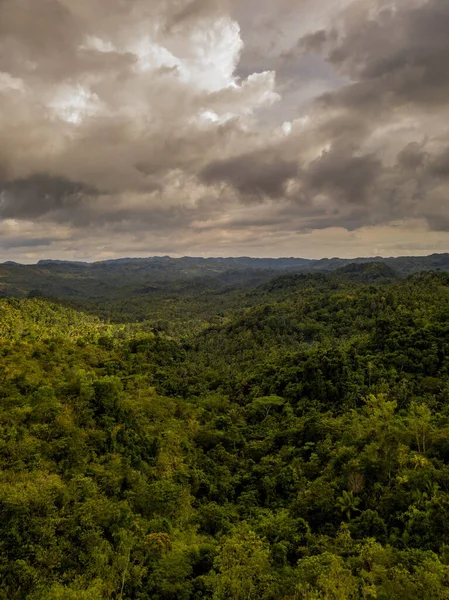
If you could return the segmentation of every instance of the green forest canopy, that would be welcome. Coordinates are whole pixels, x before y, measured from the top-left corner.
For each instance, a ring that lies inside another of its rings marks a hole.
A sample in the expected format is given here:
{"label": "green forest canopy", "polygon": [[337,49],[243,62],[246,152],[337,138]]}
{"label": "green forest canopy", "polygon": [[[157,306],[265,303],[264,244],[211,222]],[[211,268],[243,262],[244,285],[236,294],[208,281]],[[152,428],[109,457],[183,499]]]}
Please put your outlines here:
{"label": "green forest canopy", "polygon": [[169,285],[155,296],[133,297],[125,312],[120,298],[106,308],[85,299],[74,305],[40,298],[0,299],[0,600],[183,600],[442,599],[449,596],[449,275],[430,271],[399,279],[390,271],[369,265],[332,274],[287,274],[262,284],[214,289],[187,287],[177,295]]}

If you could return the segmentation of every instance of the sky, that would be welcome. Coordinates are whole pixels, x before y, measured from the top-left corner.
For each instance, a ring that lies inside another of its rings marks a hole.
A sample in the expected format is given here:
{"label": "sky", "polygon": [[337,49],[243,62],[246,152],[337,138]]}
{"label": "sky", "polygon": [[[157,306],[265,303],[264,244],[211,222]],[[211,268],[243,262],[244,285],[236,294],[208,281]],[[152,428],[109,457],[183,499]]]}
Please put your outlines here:
{"label": "sky", "polygon": [[449,251],[449,5],[447,0],[74,0],[0,0],[0,259],[31,263],[40,259],[95,260],[127,256],[291,256],[311,258],[330,257],[421,255]]}

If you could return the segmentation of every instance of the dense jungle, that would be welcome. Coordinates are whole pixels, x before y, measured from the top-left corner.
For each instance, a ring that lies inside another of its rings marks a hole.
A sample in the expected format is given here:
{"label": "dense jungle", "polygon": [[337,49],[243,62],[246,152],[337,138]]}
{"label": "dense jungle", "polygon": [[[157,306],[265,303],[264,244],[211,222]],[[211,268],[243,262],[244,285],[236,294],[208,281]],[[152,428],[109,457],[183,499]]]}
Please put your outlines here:
{"label": "dense jungle", "polygon": [[364,261],[315,266],[288,263],[219,263],[157,261],[153,264],[128,261],[95,267],[80,264],[0,265],[0,600],[349,600],[353,599],[434,600],[449,598],[449,276],[446,258],[429,263]]}

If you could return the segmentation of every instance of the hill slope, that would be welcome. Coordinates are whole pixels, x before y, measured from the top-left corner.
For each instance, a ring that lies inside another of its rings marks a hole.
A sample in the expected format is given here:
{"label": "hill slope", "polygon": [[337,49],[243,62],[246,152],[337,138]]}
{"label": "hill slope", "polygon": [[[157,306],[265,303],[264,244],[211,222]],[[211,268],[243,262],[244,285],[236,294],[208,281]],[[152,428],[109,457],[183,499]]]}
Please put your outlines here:
{"label": "hill slope", "polygon": [[167,257],[156,257],[145,259],[123,259],[92,263],[56,261],[41,261],[36,265],[21,265],[6,263],[0,265],[0,295],[25,297],[30,294],[48,297],[59,297],[73,300],[94,301],[123,298],[146,292],[171,289],[177,291],[190,283],[205,289],[233,286],[248,287],[274,277],[278,272],[333,271],[352,264],[357,265],[382,262],[400,275],[406,275],[429,269],[449,271],[449,253],[425,257],[336,259],[310,260],[304,259],[202,258],[187,257],[178,259]]}
{"label": "hill slope", "polygon": [[426,273],[402,279],[382,267],[369,265],[332,274],[287,275],[240,294],[247,307],[227,305],[227,314],[220,314],[222,302],[212,291],[208,303],[218,311],[202,329],[192,328],[181,336],[167,335],[148,323],[109,326],[92,316],[40,299],[0,301],[0,515],[0,598],[11,600],[98,600],[124,598],[131,600],[216,600],[258,598],[270,600],[373,597],[416,600],[446,599],[449,581],[446,551],[449,535],[446,516],[449,505],[449,275]]}

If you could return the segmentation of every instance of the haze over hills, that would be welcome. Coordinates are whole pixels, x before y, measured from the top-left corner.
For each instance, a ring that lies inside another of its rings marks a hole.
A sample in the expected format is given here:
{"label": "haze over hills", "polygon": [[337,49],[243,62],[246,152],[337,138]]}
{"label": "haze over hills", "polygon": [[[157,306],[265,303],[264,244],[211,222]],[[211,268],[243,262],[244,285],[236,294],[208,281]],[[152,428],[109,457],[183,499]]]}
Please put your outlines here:
{"label": "haze over hills", "polygon": [[[331,258],[312,260],[301,258],[256,258],[244,257],[232,258],[172,257],[127,258],[90,263],[53,260],[40,260],[37,264],[25,265],[9,262],[0,265],[0,294],[4,296],[24,297],[30,294],[71,299],[105,299],[114,294],[125,297],[130,295],[151,293],[161,289],[167,290],[168,283],[179,291],[193,284],[215,289],[231,286],[251,286],[276,277],[279,273],[314,272],[331,272],[354,265],[377,262],[389,266],[397,276],[405,276],[425,270],[449,271],[449,253],[419,257],[361,258],[349,259]],[[357,274],[353,270],[352,277]]]}

